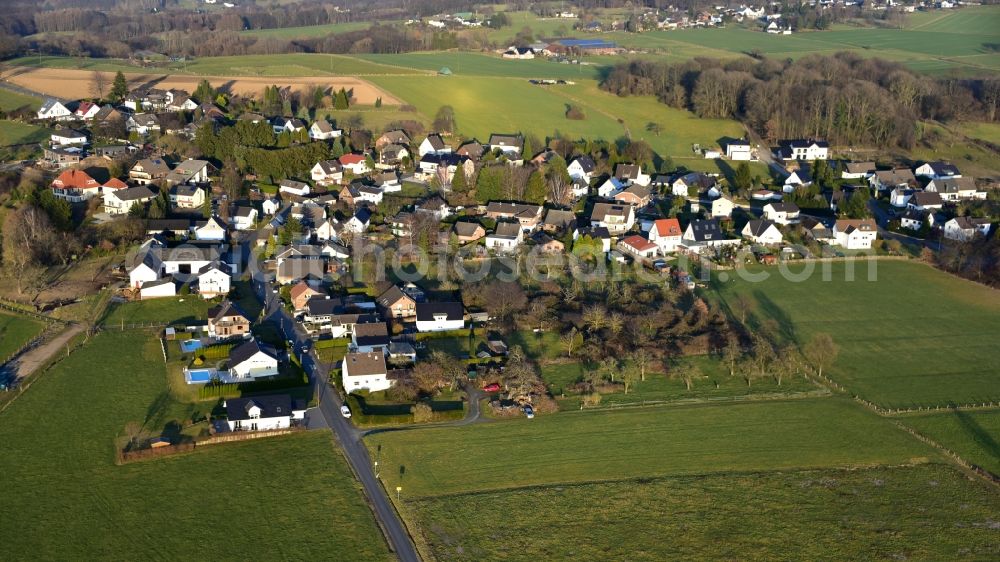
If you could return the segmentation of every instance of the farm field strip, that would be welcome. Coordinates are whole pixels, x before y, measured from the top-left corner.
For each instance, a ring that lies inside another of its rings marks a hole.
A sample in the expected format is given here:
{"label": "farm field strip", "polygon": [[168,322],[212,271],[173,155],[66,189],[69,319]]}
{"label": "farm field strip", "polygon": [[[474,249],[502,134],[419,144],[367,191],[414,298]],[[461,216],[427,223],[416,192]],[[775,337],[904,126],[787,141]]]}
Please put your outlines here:
{"label": "farm field strip", "polygon": [[834,470],[674,478],[581,485],[560,485],[404,501],[404,510],[429,554],[438,560],[536,560],[562,559],[595,560],[765,560],[886,559],[965,560],[990,559],[995,552],[995,532],[988,525],[1000,507],[999,497],[982,482],[967,480],[962,473],[946,465],[840,471]]}
{"label": "farm field strip", "polygon": [[966,461],[976,464],[996,475],[1000,474],[1000,410],[966,412],[959,410],[949,412],[900,417],[899,421],[935,441],[939,444],[955,452]]}
{"label": "farm field strip", "polygon": [[365,438],[372,455],[378,454],[385,469],[383,480],[390,489],[401,484],[411,497],[418,497],[541,485],[664,476],[825,467],[844,467],[923,462],[933,455],[932,450],[880,418],[847,400],[824,398],[742,404],[567,412],[528,420],[372,434]]}
{"label": "farm field strip", "polygon": [[4,313],[0,313],[0,361],[4,360],[9,356],[31,340],[43,332],[46,325],[41,321],[24,316]]}

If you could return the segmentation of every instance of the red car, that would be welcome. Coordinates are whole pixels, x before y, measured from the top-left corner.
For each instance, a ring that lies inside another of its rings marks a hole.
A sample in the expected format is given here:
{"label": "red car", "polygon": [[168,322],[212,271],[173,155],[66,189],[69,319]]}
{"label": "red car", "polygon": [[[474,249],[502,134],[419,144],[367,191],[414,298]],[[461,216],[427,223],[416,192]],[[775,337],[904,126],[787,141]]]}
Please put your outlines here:
{"label": "red car", "polygon": [[496,383],[491,383],[493,384],[484,385],[483,390],[487,392],[497,392],[501,389],[500,385]]}

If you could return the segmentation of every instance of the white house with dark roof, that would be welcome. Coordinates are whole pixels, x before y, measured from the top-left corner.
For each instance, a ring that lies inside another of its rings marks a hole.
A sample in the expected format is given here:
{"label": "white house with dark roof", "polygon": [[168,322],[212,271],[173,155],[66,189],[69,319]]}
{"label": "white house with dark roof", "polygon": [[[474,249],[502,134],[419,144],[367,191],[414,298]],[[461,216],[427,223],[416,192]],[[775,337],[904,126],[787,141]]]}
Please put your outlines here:
{"label": "white house with dark roof", "polygon": [[393,383],[388,377],[388,371],[385,360],[385,355],[381,349],[373,352],[363,353],[349,353],[344,356],[341,365],[341,376],[344,389],[348,392],[364,389],[374,392],[385,390],[391,387]]}
{"label": "white house with dark roof", "polygon": [[286,394],[225,399],[224,406],[227,417],[227,421],[230,431],[265,431],[289,428],[294,420],[304,419],[305,410],[304,406],[296,406],[290,396]]}
{"label": "white house with dark roof", "polygon": [[326,160],[321,161],[314,165],[310,172],[311,179],[319,185],[329,185],[343,181],[343,168],[338,160]]}
{"label": "white house with dark roof", "polygon": [[232,218],[232,222],[234,229],[242,231],[252,229],[258,217],[258,213],[256,209],[249,205],[238,205],[235,209]]}
{"label": "white house with dark roof", "polygon": [[157,196],[147,186],[138,186],[130,188],[105,191],[102,196],[103,200],[103,208],[105,212],[111,215],[121,215],[128,214],[134,206],[139,205],[140,207]]}
{"label": "white house with dark roof", "polygon": [[969,199],[986,199],[987,195],[986,191],[978,191],[974,179],[970,177],[956,177],[950,178],[932,179],[925,188],[925,191],[938,193],[944,201],[955,201]]}
{"label": "white house with dark roof", "polygon": [[524,232],[518,222],[506,221],[498,221],[493,232],[486,235],[485,240],[485,248],[499,252],[511,252],[516,250],[524,241]]}
{"label": "white house with dark roof", "polygon": [[764,218],[777,224],[786,225],[797,222],[800,214],[800,209],[796,204],[789,202],[770,202],[762,208]]}
{"label": "white house with dark roof", "polygon": [[877,239],[877,225],[872,219],[841,219],[836,221],[833,231],[834,243],[848,249],[871,249],[873,241]]}
{"label": "white house with dark roof", "polygon": [[235,379],[256,379],[279,375],[277,353],[273,350],[258,343],[255,338],[247,342],[236,347],[230,351],[228,364],[230,376]]}
{"label": "white house with dark roof", "polygon": [[596,169],[596,165],[592,158],[588,155],[585,155],[574,158],[567,167],[567,171],[571,179],[576,180],[581,180],[586,183],[590,182],[593,174]]}
{"label": "white house with dark roof", "polygon": [[451,153],[452,149],[438,133],[430,133],[422,140],[418,148],[418,155],[422,157],[427,154],[442,154]]}
{"label": "white house with dark roof", "polygon": [[284,179],[279,182],[279,193],[286,193],[302,197],[310,195],[311,190],[310,186],[303,182],[288,179]]}
{"label": "white house with dark roof", "polygon": [[829,145],[826,141],[821,141],[802,139],[794,139],[790,140],[780,141],[777,156],[782,159],[787,161],[792,160],[810,161],[819,160],[827,160],[829,153]]}
{"label": "white house with dark roof", "polygon": [[964,217],[956,217],[946,222],[943,229],[943,236],[948,239],[959,241],[967,241],[972,240],[978,233],[984,236],[988,235],[991,228],[991,220],[988,218],[977,218],[962,216]]}
{"label": "white house with dark roof", "polygon": [[727,159],[737,161],[748,161],[752,160],[752,154],[750,142],[742,139],[726,142],[725,154]]}
{"label": "white house with dark roof", "polygon": [[611,235],[621,234],[630,230],[635,223],[635,211],[633,206],[624,204],[600,203],[596,203],[593,207],[591,215],[591,225],[595,227],[605,227]]}
{"label": "white house with dark roof", "polygon": [[491,134],[488,144],[490,151],[499,150],[509,157],[520,157],[524,145],[524,141],[523,137],[519,135],[497,134]]}
{"label": "white house with dark roof", "polygon": [[326,119],[318,119],[310,125],[309,134],[310,138],[314,140],[328,140],[337,138],[342,136],[342,130],[334,128]]}
{"label": "white house with dark roof", "polygon": [[940,161],[933,161],[924,163],[914,169],[914,175],[920,177],[932,179],[957,178],[962,176],[956,165]]}
{"label": "white house with dark roof", "polygon": [[197,290],[199,295],[206,299],[227,295],[231,289],[231,274],[227,265],[219,261],[215,261],[199,269],[196,276],[197,282]]}
{"label": "white house with dark roof", "polygon": [[766,220],[755,219],[750,221],[746,224],[741,232],[742,236],[750,241],[758,244],[767,245],[780,244],[783,240],[783,235],[773,222]]}
{"label": "white house with dark roof", "polygon": [[60,121],[73,119],[75,115],[61,102],[53,98],[47,98],[37,112],[37,118],[41,120],[55,120]]}
{"label": "white house with dark roof", "polygon": [[682,239],[682,244],[689,250],[696,253],[700,253],[705,247],[713,247],[729,245],[739,245],[740,239],[728,239],[721,230],[718,219],[695,219],[689,223]]}
{"label": "white house with dark roof", "polygon": [[456,330],[464,328],[464,308],[461,302],[419,302],[415,304],[416,320],[416,327],[418,332],[432,332]]}

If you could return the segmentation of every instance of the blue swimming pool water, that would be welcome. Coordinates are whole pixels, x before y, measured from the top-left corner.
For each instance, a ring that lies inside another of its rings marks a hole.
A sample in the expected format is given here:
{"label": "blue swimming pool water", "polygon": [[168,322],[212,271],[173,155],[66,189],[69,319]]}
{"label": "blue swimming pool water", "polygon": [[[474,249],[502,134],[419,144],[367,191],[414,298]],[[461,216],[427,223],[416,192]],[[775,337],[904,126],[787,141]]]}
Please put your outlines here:
{"label": "blue swimming pool water", "polygon": [[188,380],[193,383],[205,382],[209,382],[211,379],[212,370],[205,369],[201,370],[188,370]]}
{"label": "blue swimming pool water", "polygon": [[188,339],[190,340],[185,340],[180,343],[181,348],[183,352],[189,353],[194,351],[203,347],[202,343],[200,339]]}

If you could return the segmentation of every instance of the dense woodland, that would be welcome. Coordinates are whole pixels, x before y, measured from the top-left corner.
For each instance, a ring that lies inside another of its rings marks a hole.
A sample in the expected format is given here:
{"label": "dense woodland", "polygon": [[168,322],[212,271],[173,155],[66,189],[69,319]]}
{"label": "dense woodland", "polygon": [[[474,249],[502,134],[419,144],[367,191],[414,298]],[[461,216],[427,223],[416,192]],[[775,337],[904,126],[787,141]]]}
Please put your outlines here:
{"label": "dense woodland", "polygon": [[727,60],[699,58],[681,63],[637,61],[616,65],[602,83],[603,88],[620,96],[653,95],[669,106],[693,111],[702,118],[738,118],[771,142],[784,138],[823,138],[837,145],[856,145],[912,147],[917,139],[918,120],[969,120],[996,121],[1000,105],[1000,79],[937,79],[915,74],[897,63],[844,52],[829,56],[814,55],[791,61],[764,58]]}

